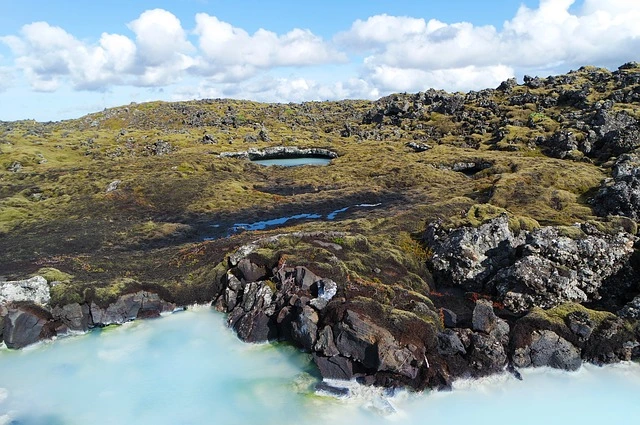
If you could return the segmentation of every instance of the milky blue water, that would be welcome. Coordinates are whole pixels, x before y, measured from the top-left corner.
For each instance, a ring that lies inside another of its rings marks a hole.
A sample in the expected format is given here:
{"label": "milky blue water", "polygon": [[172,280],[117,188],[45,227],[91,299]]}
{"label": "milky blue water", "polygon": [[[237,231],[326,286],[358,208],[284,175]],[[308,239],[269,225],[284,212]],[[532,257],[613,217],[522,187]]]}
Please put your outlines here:
{"label": "milky blue water", "polygon": [[265,159],[252,160],[254,163],[266,166],[271,166],[275,165],[287,167],[307,165],[326,165],[331,162],[331,158],[315,157],[300,157],[296,158],[287,158]]}
{"label": "milky blue water", "polygon": [[[206,308],[198,308],[155,320],[142,321],[42,344],[20,351],[0,350],[0,424],[50,425],[65,424],[306,424],[426,424],[435,425],[472,423],[476,425],[502,423],[527,424],[634,424],[640,417],[640,367],[632,363],[603,368],[583,367],[577,374],[543,369],[523,371],[524,381],[518,381],[508,375],[473,382],[461,380],[452,392],[421,394],[401,393],[389,398],[379,391],[358,387],[351,399],[340,399],[314,394],[313,387],[317,381],[307,356],[290,347],[242,344],[224,325],[224,317]],[[396,413],[389,413],[389,406],[395,406]]]}

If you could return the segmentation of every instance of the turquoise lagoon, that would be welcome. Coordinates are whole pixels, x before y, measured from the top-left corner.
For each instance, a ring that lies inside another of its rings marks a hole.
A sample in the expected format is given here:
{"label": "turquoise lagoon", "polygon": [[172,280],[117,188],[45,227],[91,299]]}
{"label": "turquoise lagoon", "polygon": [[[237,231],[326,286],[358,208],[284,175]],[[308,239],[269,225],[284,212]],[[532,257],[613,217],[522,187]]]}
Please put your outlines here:
{"label": "turquoise lagoon", "polygon": [[30,425],[119,424],[306,424],[427,424],[431,425],[516,423],[520,425],[577,423],[582,425],[610,423],[635,423],[640,417],[640,366],[631,363],[602,367],[588,365],[573,373],[542,369],[524,370],[522,382],[507,374],[480,380],[457,382],[453,391],[415,394],[402,391],[390,396],[382,390],[355,386],[351,397],[342,399],[315,393],[314,388],[318,380],[308,356],[291,347],[271,344],[244,344],[226,327],[222,315],[204,307],[197,307],[159,319],[135,322],[36,345],[20,351],[0,350],[0,424]]}

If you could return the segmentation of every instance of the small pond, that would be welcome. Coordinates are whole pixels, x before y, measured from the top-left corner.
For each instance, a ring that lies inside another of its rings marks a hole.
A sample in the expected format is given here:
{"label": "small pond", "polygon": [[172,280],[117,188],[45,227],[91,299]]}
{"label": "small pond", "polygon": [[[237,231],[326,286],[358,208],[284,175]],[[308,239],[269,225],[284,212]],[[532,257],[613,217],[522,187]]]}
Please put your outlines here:
{"label": "small pond", "polygon": [[279,158],[263,159],[256,159],[251,161],[255,163],[266,166],[271,166],[276,165],[280,166],[289,167],[307,165],[326,165],[330,163],[331,159],[327,157],[311,156],[302,156],[300,157]]}

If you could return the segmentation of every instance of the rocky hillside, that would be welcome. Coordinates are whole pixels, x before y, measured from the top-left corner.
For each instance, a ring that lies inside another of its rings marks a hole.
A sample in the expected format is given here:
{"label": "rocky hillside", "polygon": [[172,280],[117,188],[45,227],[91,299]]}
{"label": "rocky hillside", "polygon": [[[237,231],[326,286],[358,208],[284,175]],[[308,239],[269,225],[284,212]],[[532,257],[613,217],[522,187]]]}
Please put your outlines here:
{"label": "rocky hillside", "polygon": [[[229,315],[229,324],[246,341],[287,340],[312,354],[323,377],[356,378],[366,383],[386,386],[447,387],[455,378],[543,365],[574,370],[583,360],[601,364],[639,356],[640,287],[636,232],[640,211],[640,65],[629,62],[613,72],[588,66],[561,76],[506,81],[497,88],[463,94],[438,91],[392,95],[374,102],[356,101],[271,104],[226,100],[132,104],[60,123],[0,122],[0,336],[9,347],[19,347],[53,335],[145,317],[195,302],[209,302]],[[303,153],[333,157],[329,166],[265,167],[250,160]]]}

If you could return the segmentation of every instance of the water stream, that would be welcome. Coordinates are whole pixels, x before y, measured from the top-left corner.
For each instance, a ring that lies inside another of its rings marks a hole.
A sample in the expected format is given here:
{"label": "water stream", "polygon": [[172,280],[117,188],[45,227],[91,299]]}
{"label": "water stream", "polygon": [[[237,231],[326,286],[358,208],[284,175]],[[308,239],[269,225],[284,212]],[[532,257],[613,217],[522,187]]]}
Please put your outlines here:
{"label": "water stream", "polygon": [[[273,227],[277,227],[291,221],[322,220],[335,220],[338,215],[347,211],[350,209],[363,208],[373,208],[380,207],[381,203],[370,204],[369,202],[355,205],[335,210],[325,215],[317,213],[304,213],[288,216],[280,217],[264,220],[248,223],[234,223],[228,230],[226,237],[239,232],[246,231],[264,230]],[[220,224],[212,224],[211,227],[218,229],[220,228]],[[202,240],[210,240],[217,239],[217,237],[206,237]]]}
{"label": "water stream", "polygon": [[583,425],[611,423],[633,423],[639,417],[640,365],[622,364],[601,368],[589,365],[574,373],[540,369],[523,371],[524,381],[519,381],[507,374],[477,381],[459,381],[452,392],[415,394],[404,392],[389,397],[377,389],[355,387],[353,397],[342,399],[319,395],[313,390],[317,380],[308,357],[291,347],[267,344],[259,345],[243,344],[224,324],[224,317],[208,308],[200,307],[155,320],[141,321],[33,346],[21,351],[0,350],[0,424],[30,425],[121,424],[157,425],[170,424],[275,424],[290,423],[347,425],[406,424],[437,425],[470,423],[481,425],[501,422],[521,425],[577,423]]}

